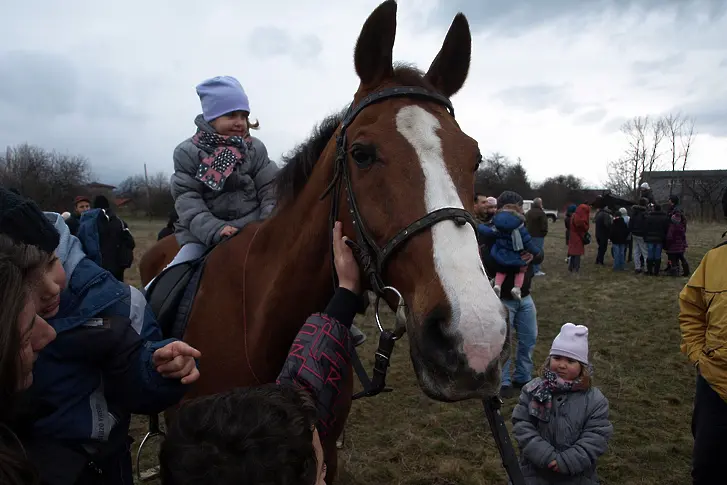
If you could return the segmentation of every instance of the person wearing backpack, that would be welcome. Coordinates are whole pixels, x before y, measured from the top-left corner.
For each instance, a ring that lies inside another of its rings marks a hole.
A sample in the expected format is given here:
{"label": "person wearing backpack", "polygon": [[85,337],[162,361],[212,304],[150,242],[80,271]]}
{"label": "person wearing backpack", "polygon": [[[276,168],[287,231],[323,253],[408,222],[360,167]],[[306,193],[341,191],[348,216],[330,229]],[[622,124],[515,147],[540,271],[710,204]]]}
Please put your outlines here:
{"label": "person wearing backpack", "polygon": [[112,211],[108,199],[104,196],[99,194],[94,200],[94,209],[88,211],[83,214],[78,232],[78,237],[81,241],[85,252],[89,258],[108,271],[119,281],[124,282],[124,271],[132,265],[135,242],[127,224]]}

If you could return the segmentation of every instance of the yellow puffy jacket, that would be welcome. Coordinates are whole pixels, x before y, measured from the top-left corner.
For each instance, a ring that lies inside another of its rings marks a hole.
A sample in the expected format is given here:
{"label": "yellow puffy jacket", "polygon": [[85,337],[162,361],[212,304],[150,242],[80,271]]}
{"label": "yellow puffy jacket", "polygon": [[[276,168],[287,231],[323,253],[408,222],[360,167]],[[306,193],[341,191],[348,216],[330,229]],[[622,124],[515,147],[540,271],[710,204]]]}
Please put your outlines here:
{"label": "yellow puffy jacket", "polygon": [[680,312],[679,319],[682,337],[681,350],[698,368],[702,376],[723,399],[727,402],[727,243],[723,243],[707,253],[680,294]]}

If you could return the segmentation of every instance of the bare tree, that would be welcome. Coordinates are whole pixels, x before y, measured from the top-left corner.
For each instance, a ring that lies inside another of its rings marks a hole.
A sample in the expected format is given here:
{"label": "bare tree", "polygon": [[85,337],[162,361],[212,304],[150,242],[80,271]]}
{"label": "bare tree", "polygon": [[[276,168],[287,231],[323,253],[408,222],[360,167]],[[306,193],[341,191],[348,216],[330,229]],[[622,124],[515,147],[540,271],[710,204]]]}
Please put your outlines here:
{"label": "bare tree", "polygon": [[682,165],[682,171],[686,170],[690,149],[694,139],[695,134],[694,130],[695,126],[695,122],[694,118],[687,118],[683,120],[680,135],[680,140],[682,149],[681,156],[683,162]]}
{"label": "bare tree", "polygon": [[699,206],[700,215],[698,216],[703,220],[714,220],[719,219],[722,198],[727,188],[727,177],[724,176],[710,177],[692,178],[684,181],[684,189]]}
{"label": "bare tree", "polygon": [[84,186],[91,180],[92,174],[87,159],[81,156],[60,154],[27,144],[22,144],[15,147],[8,147],[4,156],[0,156],[0,184],[17,189],[23,196],[33,199],[42,208],[48,210],[63,211],[72,204],[73,198],[84,190]]}
{"label": "bare tree", "polygon": [[669,146],[670,158],[670,166],[672,171],[682,170],[686,170],[690,150],[693,143],[695,122],[693,118],[687,117],[680,113],[674,114],[670,114],[662,117],[662,120]]}

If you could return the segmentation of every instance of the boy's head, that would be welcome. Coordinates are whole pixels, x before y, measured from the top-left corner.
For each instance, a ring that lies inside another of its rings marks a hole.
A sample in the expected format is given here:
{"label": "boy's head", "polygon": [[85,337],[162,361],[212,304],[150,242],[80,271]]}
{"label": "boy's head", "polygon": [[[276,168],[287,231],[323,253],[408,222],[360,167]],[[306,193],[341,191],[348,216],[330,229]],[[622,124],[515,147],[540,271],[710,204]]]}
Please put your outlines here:
{"label": "boy's head", "polygon": [[316,427],[316,407],[306,391],[273,384],[260,386],[234,389],[230,391],[189,401],[181,406],[168,430],[160,451],[160,470],[162,485],[202,485],[277,484],[324,485],[325,467],[320,439]]}
{"label": "boy's head", "polygon": [[90,199],[85,196],[77,196],[74,201],[75,205],[75,211],[80,215],[89,210],[90,210],[91,206]]}

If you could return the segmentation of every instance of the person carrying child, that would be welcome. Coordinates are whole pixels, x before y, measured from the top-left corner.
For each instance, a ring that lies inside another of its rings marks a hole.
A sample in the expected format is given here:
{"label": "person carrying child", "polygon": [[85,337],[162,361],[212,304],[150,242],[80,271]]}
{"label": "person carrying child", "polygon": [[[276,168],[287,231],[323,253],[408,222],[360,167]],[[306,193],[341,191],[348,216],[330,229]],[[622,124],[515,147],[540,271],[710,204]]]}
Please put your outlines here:
{"label": "person carrying child", "polygon": [[[525,218],[521,204],[506,204],[496,213],[492,220],[492,226],[482,224],[478,225],[478,233],[486,237],[494,237],[495,241],[490,250],[491,257],[501,266],[509,269],[514,275],[514,283],[510,293],[517,300],[521,300],[521,291],[529,263],[523,259],[522,254],[526,252],[535,255],[542,251],[533,241],[525,226]],[[499,271],[495,275],[493,289],[499,298],[502,286],[508,273]]]}
{"label": "person carrying child", "polygon": [[551,349],[542,371],[542,377],[535,378],[523,387],[519,401],[512,413],[513,435],[520,448],[520,466],[527,485],[572,484],[597,484],[596,459],[607,451],[607,443],[613,433],[613,426],[609,420],[609,403],[600,390],[591,384],[592,370],[588,358],[588,327],[565,322],[552,344]]}

